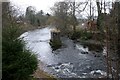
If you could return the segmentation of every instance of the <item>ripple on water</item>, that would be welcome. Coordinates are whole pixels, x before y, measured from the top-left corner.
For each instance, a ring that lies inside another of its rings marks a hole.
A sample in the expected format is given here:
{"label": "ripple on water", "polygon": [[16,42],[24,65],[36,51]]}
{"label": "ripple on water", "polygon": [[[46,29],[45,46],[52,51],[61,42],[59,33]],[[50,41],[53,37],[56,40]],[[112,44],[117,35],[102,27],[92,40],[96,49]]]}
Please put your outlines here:
{"label": "ripple on water", "polygon": [[[101,60],[97,60],[93,57],[92,57],[88,54],[81,54],[81,52],[88,52],[88,48],[84,48],[83,46],[78,44],[74,44],[73,41],[67,38],[62,38],[63,43],[67,46],[64,48],[59,49],[53,53],[52,52],[51,48],[49,44],[49,41],[51,37],[50,30],[49,28],[43,28],[45,29],[40,29],[32,31],[27,32],[20,36],[25,38],[22,39],[26,41],[24,42],[27,42],[26,46],[30,49],[37,54],[38,54],[38,59],[49,66],[46,67],[46,65],[44,68],[46,71],[56,75],[56,76],[61,77],[74,77],[78,78],[76,77],[84,78],[89,77],[91,75],[97,74],[97,73],[101,75],[105,75],[105,73],[99,70],[93,71],[95,70],[92,70],[97,68],[94,65],[93,67],[93,63],[97,63],[95,65],[99,63],[100,61]],[[101,66],[100,64],[97,66]],[[81,75],[78,74],[80,73]],[[92,67],[93,69],[91,69]],[[55,53],[57,54],[54,54]]]}

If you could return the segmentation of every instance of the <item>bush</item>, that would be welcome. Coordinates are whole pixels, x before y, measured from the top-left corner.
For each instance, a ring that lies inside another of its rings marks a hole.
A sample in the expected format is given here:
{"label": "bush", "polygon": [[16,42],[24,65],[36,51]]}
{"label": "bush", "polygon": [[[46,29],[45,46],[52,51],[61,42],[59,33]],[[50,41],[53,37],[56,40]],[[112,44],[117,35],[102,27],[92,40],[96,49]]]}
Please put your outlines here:
{"label": "bush", "polygon": [[91,39],[92,37],[92,33],[85,31],[77,31],[73,33],[71,37],[72,40],[80,39],[85,40]]}
{"label": "bush", "polygon": [[72,40],[75,40],[80,38],[81,34],[81,32],[79,31],[77,31],[73,33],[71,37]]}
{"label": "bush", "polygon": [[50,44],[51,46],[53,51],[60,48],[62,45],[62,44],[61,40],[50,40]]}
{"label": "bush", "polygon": [[25,43],[21,40],[17,38],[21,35],[21,31],[19,27],[21,27],[17,24],[15,16],[13,17],[11,13],[7,13],[9,12],[13,12],[11,11],[6,11],[10,9],[8,8],[9,9],[5,9],[7,4],[9,6],[6,2],[2,4],[4,8],[2,18],[3,16],[2,35],[2,75],[3,73],[2,78],[2,80],[30,80],[30,75],[35,71],[37,67],[37,62],[38,64],[36,56],[30,52],[30,51],[25,48]]}
{"label": "bush", "polygon": [[5,41],[4,39],[2,48],[3,54],[3,59],[2,57],[3,64],[2,62],[3,66],[3,80],[9,80],[7,79],[12,80],[29,80],[30,75],[33,74],[34,70],[36,70],[37,66],[37,59],[35,55],[30,52],[30,51],[25,49],[24,46],[23,42],[21,40],[9,41]]}
{"label": "bush", "polygon": [[92,39],[93,35],[91,32],[84,31],[80,33],[82,34],[81,35],[80,39],[85,40]]}

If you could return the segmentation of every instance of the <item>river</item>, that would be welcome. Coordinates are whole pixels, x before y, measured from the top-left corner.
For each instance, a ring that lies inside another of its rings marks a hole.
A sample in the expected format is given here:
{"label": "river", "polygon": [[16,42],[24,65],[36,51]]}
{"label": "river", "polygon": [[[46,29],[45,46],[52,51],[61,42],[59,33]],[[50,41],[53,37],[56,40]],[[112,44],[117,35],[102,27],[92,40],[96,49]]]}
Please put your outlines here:
{"label": "river", "polygon": [[89,49],[88,47],[84,47],[79,43],[75,43],[70,39],[66,37],[61,37],[62,42],[64,45],[59,49],[55,51],[52,51],[51,46],[50,48],[49,42],[51,38],[51,30],[48,26],[47,28],[39,29],[31,31],[26,32],[23,34],[21,36],[26,43],[26,47],[28,48],[37,55],[38,59],[38,61],[39,59],[41,64],[41,62],[44,64],[40,65],[40,67],[41,69],[50,74],[51,74],[56,77],[61,78],[101,78],[106,76],[106,66],[104,56],[103,57],[102,52],[99,52],[95,53],[95,51],[89,51]]}

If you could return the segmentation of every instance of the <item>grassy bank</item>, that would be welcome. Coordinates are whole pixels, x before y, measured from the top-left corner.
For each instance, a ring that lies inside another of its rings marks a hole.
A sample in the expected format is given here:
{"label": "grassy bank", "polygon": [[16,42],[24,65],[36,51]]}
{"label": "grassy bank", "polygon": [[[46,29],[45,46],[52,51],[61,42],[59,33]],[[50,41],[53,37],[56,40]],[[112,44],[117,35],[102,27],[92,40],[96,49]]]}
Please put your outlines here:
{"label": "grassy bank", "polygon": [[40,79],[43,78],[41,79],[48,80],[57,80],[55,77],[39,69],[37,69],[33,75],[33,79],[34,78],[33,80]]}

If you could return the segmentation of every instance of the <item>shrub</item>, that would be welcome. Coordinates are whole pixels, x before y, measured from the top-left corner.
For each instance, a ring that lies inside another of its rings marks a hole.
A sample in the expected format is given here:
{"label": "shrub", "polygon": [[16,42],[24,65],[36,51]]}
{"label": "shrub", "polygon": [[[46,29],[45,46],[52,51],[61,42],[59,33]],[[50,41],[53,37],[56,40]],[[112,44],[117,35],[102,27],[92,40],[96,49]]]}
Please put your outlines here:
{"label": "shrub", "polygon": [[71,39],[74,40],[78,39],[87,40],[92,38],[92,33],[85,31],[80,31],[82,30],[78,31],[77,31],[72,34]]}
{"label": "shrub", "polygon": [[79,31],[77,31],[73,33],[71,37],[72,40],[75,40],[80,38],[81,34],[81,32]]}
{"label": "shrub", "polygon": [[81,35],[80,39],[85,40],[92,39],[93,35],[91,32],[84,31],[80,33],[82,34]]}
{"label": "shrub", "polygon": [[50,44],[51,46],[53,51],[60,48],[62,45],[62,44],[61,40],[50,40]]}
{"label": "shrub", "polygon": [[2,57],[3,64],[2,62],[3,66],[3,80],[9,80],[7,79],[12,80],[29,80],[30,75],[33,74],[34,70],[36,70],[37,66],[37,59],[35,55],[30,52],[30,51],[25,49],[22,40],[9,41],[5,41],[5,40],[1,43],[3,43],[2,49],[3,53],[3,59]]}
{"label": "shrub", "polygon": [[25,48],[25,43],[21,40],[17,38],[21,35],[21,33],[20,26],[17,24],[15,16],[13,17],[14,16],[10,13],[8,13],[13,11],[9,11],[9,7],[8,9],[5,9],[7,4],[7,6],[10,6],[6,2],[2,4],[4,8],[2,16],[3,17],[2,34],[2,75],[3,73],[2,78],[2,80],[30,80],[30,75],[35,71],[37,67],[37,62],[38,64],[36,56],[30,52],[30,51]]}

